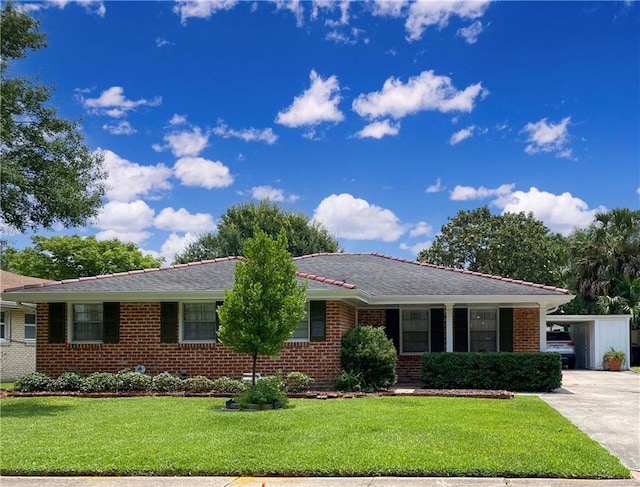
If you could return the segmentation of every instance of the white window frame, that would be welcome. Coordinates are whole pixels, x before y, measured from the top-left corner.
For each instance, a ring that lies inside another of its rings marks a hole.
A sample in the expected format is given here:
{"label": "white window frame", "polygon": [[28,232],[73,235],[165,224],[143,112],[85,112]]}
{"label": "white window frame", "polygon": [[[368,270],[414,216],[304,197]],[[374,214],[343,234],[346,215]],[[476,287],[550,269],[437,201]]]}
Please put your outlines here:
{"label": "white window frame", "polygon": [[10,313],[8,309],[1,310],[2,315],[4,315],[4,319],[0,318],[1,322],[4,327],[4,336],[0,337],[0,343],[9,343],[11,338]]}
{"label": "white window frame", "polygon": [[[399,311],[399,334],[400,354],[410,356],[422,355],[431,351],[431,308],[427,307],[401,307]],[[403,317],[404,311],[422,311],[427,313],[427,350],[416,352],[404,352],[404,319]]]}
{"label": "white window frame", "polygon": [[303,321],[306,321],[306,325],[307,325],[306,329],[307,335],[306,333],[306,338],[290,338],[286,340],[286,343],[306,343],[310,342],[310,318],[311,320],[310,311],[310,301],[307,299],[304,318],[296,325],[296,329]]}
{"label": "white window frame", "polygon": [[495,311],[496,315],[496,322],[495,334],[496,338],[495,343],[495,351],[486,351],[489,352],[496,352],[500,351],[500,344],[499,340],[500,330],[500,307],[482,306],[477,306],[479,307],[468,308],[468,351],[471,352],[472,350],[472,311]]}
{"label": "white window frame", "polygon": [[[218,324],[217,311],[216,301],[190,301],[180,302],[179,309],[179,339],[180,343],[217,343],[217,328]],[[198,304],[200,305],[205,304],[209,304],[214,306],[214,312],[216,321],[214,325],[214,332],[213,339],[203,340],[188,340],[184,338],[185,330],[185,323],[184,319],[185,315],[185,311],[184,309],[185,305],[196,305]]]}
{"label": "white window frame", "polygon": [[[24,337],[25,343],[35,343],[36,341],[37,331],[36,314],[35,312],[33,313],[25,313],[24,316]],[[33,327],[34,329],[34,338],[27,338],[26,333],[27,327]],[[32,324],[26,324],[27,316],[31,315],[34,316],[34,323]]]}
{"label": "white window frame", "polygon": [[[67,335],[69,338],[69,343],[74,343],[91,344],[95,343],[99,344],[103,343],[104,331],[104,302],[74,302],[72,303],[68,303],[67,316],[68,316],[67,325]],[[102,307],[103,316],[102,317],[102,337],[98,340],[80,340],[76,339],[74,327],[75,323],[75,305],[98,305]]]}

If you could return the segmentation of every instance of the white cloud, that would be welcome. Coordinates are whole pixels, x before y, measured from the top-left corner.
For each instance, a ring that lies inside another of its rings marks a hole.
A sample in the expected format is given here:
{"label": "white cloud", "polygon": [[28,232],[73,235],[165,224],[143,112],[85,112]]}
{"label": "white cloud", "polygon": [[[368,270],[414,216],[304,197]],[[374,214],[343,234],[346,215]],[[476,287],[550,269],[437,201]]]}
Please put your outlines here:
{"label": "white cloud", "polygon": [[187,120],[186,116],[181,115],[177,114],[174,114],[172,118],[170,119],[169,124],[173,126],[184,124],[185,124]]}
{"label": "white cloud", "polygon": [[504,184],[494,189],[486,188],[482,186],[478,188],[474,188],[470,186],[464,186],[458,185],[450,192],[450,199],[456,201],[465,201],[479,199],[483,199],[488,197],[508,195],[512,192],[515,186],[514,184]]}
{"label": "white cloud", "polygon": [[273,146],[278,139],[278,137],[271,128],[262,129],[262,130],[251,127],[252,128],[237,130],[228,128],[226,124],[221,123],[213,129],[213,133],[224,138],[239,138],[247,142],[256,141],[261,141]]}
{"label": "white cloud", "polygon": [[449,77],[435,75],[433,71],[429,70],[409,79],[405,85],[399,78],[390,77],[384,83],[382,90],[365,94],[360,94],[353,102],[352,107],[361,117],[374,118],[389,116],[398,119],[422,111],[431,110],[446,113],[456,111],[469,113],[473,110],[475,99],[484,92],[481,82],[471,85],[461,91],[457,90]]}
{"label": "white cloud", "polygon": [[172,42],[167,40],[167,39],[161,37],[157,37],[155,41],[157,47],[161,48],[167,45],[174,45],[176,44]]}
{"label": "white cloud", "polygon": [[491,0],[466,0],[446,1],[418,0],[411,4],[405,26],[408,35],[407,40],[411,41],[415,41],[420,39],[427,28],[431,26],[436,26],[441,29],[447,26],[449,20],[452,16],[456,16],[464,20],[473,20],[482,17]]}
{"label": "white cloud", "polygon": [[370,204],[364,199],[356,198],[349,194],[344,193],[339,195],[334,194],[324,199],[315,210],[313,219],[325,226],[330,233],[340,238],[355,240],[382,240],[386,242],[396,241],[406,230],[397,217],[392,211]]}
{"label": "white cloud", "polygon": [[371,138],[380,139],[386,135],[393,136],[398,135],[400,128],[400,123],[393,124],[387,119],[371,123],[355,134],[356,137],[361,138]]}
{"label": "white cloud", "polygon": [[[119,86],[114,86],[102,92],[98,98],[85,98],[79,94],[79,99],[85,109],[94,114],[101,115],[106,115],[114,118],[118,118],[125,115],[129,111],[141,106],[150,106],[152,107],[160,105],[162,101],[162,97],[156,97],[152,100],[148,100],[143,98],[138,100],[130,100],[125,97],[123,87]],[[77,91],[81,93],[82,89]]]}
{"label": "white cloud", "polygon": [[252,188],[251,192],[253,199],[264,200],[269,200],[275,202],[286,202],[284,201],[294,202],[298,200],[300,196],[293,194],[288,195],[290,196],[285,196],[284,190],[271,187],[271,186],[266,185],[264,186],[257,186]]}
{"label": "white cloud", "polygon": [[219,11],[224,10],[229,10],[235,7],[239,0],[177,0],[176,4],[173,8],[173,12],[181,16],[181,24],[186,24],[187,19],[192,18],[198,18],[207,19]]}
{"label": "white cloud", "polygon": [[288,127],[313,126],[323,122],[339,122],[344,120],[344,115],[338,108],[341,99],[340,94],[340,89],[337,77],[334,75],[326,79],[319,76],[315,70],[312,70],[310,74],[311,86],[300,95],[295,97],[293,102],[286,110],[279,112],[275,121],[277,123]]}
{"label": "white cloud", "polygon": [[405,15],[404,8],[409,4],[408,0],[374,0],[372,7],[372,14],[375,16],[401,17]]}
{"label": "white cloud", "polygon": [[436,182],[436,184],[428,186],[426,190],[427,193],[436,193],[441,191],[445,189],[441,184],[441,180],[439,177]]}
{"label": "white cloud", "polygon": [[127,120],[121,120],[114,124],[105,124],[101,127],[113,135],[131,135],[137,133],[137,129],[136,131]]}
{"label": "white cloud", "polygon": [[16,2],[15,8],[19,11],[29,13],[52,7],[56,7],[63,10],[69,3],[76,3],[84,8],[89,13],[94,14],[100,17],[104,17],[106,13],[106,8],[102,0],[78,0],[75,2],[71,2],[67,0],[51,0],[51,1],[36,3],[26,3]]}
{"label": "white cloud", "polygon": [[406,250],[411,252],[415,257],[423,250],[428,248],[432,245],[432,241],[423,241],[425,242],[420,242],[410,245],[403,243],[398,247],[402,250]]}
{"label": "white cloud", "polygon": [[457,35],[465,40],[469,44],[476,44],[478,37],[483,31],[484,27],[481,21],[477,20],[467,27],[461,28],[457,31]]}
{"label": "white cloud", "polygon": [[636,191],[639,196],[640,194],[640,187],[638,187]]}
{"label": "white cloud", "polygon": [[163,209],[155,218],[154,223],[156,228],[178,232],[192,232],[201,233],[213,231],[216,227],[212,215],[205,213],[190,214],[186,209],[182,208],[175,210],[171,207]]}
{"label": "white cloud", "polygon": [[474,125],[467,127],[456,132],[452,135],[449,141],[449,145],[455,145],[473,136],[473,133],[475,129]]}
{"label": "white cloud", "polygon": [[505,195],[492,202],[497,206],[502,209],[504,213],[509,212],[513,213],[525,211],[525,213],[532,212],[536,219],[543,221],[552,231],[567,235],[575,228],[583,228],[592,223],[596,213],[607,211],[603,206],[590,210],[587,203],[567,192],[558,195],[539,190],[532,186],[528,192],[518,191]]}
{"label": "white cloud", "polygon": [[526,153],[531,155],[542,152],[545,153],[555,153],[557,157],[571,158],[572,152],[568,146],[569,138],[568,127],[572,117],[565,117],[558,124],[548,123],[546,118],[534,123],[528,123],[522,130],[528,134],[527,142],[529,142],[525,149]]}
{"label": "white cloud", "polygon": [[110,150],[97,150],[103,154],[104,160],[104,168],[107,174],[106,184],[107,188],[106,196],[110,200],[125,202],[131,201],[141,196],[148,196],[157,190],[170,190],[171,184],[167,181],[173,172],[162,164],[153,166],[141,165],[122,158]]}
{"label": "white cloud", "polygon": [[144,230],[153,224],[154,210],[141,200],[137,200],[132,202],[110,201],[101,209],[94,222],[93,225],[101,230],[95,237],[102,240],[114,238],[118,238],[123,241],[130,241],[137,244],[143,241],[150,236],[150,232]]}
{"label": "white cloud", "polygon": [[296,19],[296,24],[298,27],[302,27],[304,23],[304,11],[301,0],[271,0],[275,1],[277,10],[287,10],[293,13]]}
{"label": "white cloud", "polygon": [[154,150],[159,151],[169,148],[176,157],[191,156],[198,156],[207,146],[209,137],[209,133],[203,133],[199,127],[195,127],[191,130],[187,130],[174,132],[165,136],[164,139],[168,144],[165,146],[153,145]]}
{"label": "white cloud", "polygon": [[227,166],[220,162],[197,157],[183,157],[178,160],[174,167],[175,174],[181,181],[183,185],[188,186],[203,187],[207,189],[222,188],[230,186],[234,180]]}
{"label": "white cloud", "polygon": [[420,222],[413,227],[410,231],[409,236],[414,237],[424,235],[432,235],[433,231],[433,227],[425,222]]}
{"label": "white cloud", "polygon": [[185,250],[188,245],[196,240],[199,235],[188,232],[182,236],[172,232],[161,247],[160,255],[165,258],[165,264],[169,265],[173,262],[175,255]]}

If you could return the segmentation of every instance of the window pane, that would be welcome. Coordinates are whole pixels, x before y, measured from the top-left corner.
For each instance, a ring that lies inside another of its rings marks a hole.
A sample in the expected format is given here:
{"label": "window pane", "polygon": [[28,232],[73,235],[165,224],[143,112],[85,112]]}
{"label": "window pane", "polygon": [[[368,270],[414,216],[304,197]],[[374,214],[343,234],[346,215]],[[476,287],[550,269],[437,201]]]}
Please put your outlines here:
{"label": "window pane", "polygon": [[6,327],[4,323],[0,323],[0,339],[5,339],[7,338],[6,333]]}
{"label": "window pane", "polygon": [[429,310],[402,310],[402,352],[407,353],[426,352],[429,348]]}
{"label": "window pane", "polygon": [[36,323],[36,315],[34,314],[25,314],[25,325],[35,325]]}
{"label": "window pane", "polygon": [[73,304],[73,341],[101,341],[103,337],[103,308],[102,304]]}
{"label": "window pane", "polygon": [[307,311],[303,319],[298,324],[295,329],[291,338],[291,340],[309,340],[309,316]]}
{"label": "window pane", "polygon": [[36,338],[36,327],[33,325],[25,325],[25,339],[30,340],[35,340]]}
{"label": "window pane", "polygon": [[183,339],[187,341],[210,341],[215,340],[216,334],[216,308],[215,303],[184,303],[183,308],[184,315],[183,322]]}
{"label": "window pane", "polygon": [[474,352],[485,351],[497,351],[497,309],[470,309],[470,351]]}

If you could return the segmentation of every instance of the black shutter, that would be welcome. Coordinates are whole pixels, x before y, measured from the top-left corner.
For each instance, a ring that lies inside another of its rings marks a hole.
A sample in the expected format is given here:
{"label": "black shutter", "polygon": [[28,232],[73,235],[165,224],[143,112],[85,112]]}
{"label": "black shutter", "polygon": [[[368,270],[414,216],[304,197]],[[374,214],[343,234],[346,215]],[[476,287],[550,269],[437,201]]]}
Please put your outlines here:
{"label": "black shutter", "polygon": [[310,301],[309,305],[310,315],[310,342],[326,341],[326,301]]}
{"label": "black shutter", "polygon": [[163,302],[161,305],[161,319],[160,342],[163,343],[178,343],[178,308],[179,304],[176,302]]}
{"label": "black shutter", "polygon": [[501,352],[513,352],[513,308],[501,308],[499,311],[499,328],[500,336],[499,340]]}
{"label": "black shutter", "polygon": [[468,352],[469,349],[468,344],[468,308],[454,308],[454,352]]}
{"label": "black shutter", "polygon": [[65,319],[66,303],[49,303],[49,327],[48,331],[49,339],[49,343],[65,343],[65,335],[66,321]]}
{"label": "black shutter", "polygon": [[387,337],[391,339],[398,353],[399,353],[400,329],[399,325],[400,323],[400,313],[399,309],[386,309],[386,331]]}
{"label": "black shutter", "polygon": [[431,308],[430,314],[431,344],[431,352],[444,352],[446,348],[445,343],[445,320],[444,309],[440,308]]}
{"label": "black shutter", "polygon": [[119,302],[105,302],[103,305],[103,343],[118,343],[119,341],[120,304]]}

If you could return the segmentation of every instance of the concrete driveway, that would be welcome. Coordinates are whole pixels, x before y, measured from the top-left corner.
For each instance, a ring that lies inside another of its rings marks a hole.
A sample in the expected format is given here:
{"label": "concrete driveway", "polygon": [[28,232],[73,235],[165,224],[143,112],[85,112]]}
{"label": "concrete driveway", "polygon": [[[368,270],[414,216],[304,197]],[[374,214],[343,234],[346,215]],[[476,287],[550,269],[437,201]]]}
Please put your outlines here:
{"label": "concrete driveway", "polygon": [[540,397],[588,435],[621,460],[623,464],[633,471],[636,478],[640,478],[640,405],[640,375],[630,371],[615,372],[584,370],[563,370],[562,389],[550,393],[540,394]]}

